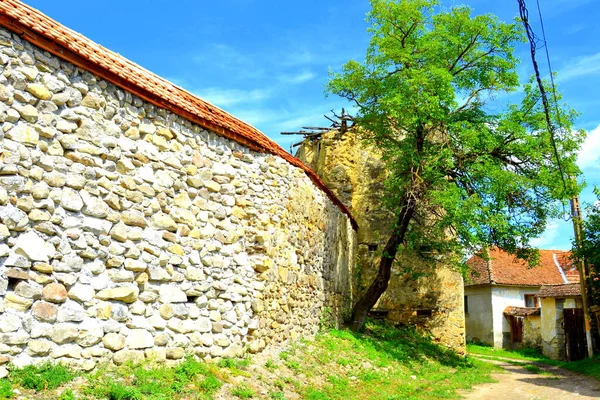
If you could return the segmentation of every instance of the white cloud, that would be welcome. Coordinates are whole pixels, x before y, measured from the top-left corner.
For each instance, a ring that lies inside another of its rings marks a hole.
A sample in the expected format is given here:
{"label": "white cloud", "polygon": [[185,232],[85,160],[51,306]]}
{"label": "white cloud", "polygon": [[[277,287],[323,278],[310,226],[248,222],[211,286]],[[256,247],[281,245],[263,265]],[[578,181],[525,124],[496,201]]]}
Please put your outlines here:
{"label": "white cloud", "polygon": [[258,89],[248,90],[234,89],[212,88],[202,89],[194,90],[194,93],[201,98],[221,107],[228,107],[236,104],[247,103],[256,103],[268,99],[272,93],[270,89]]}
{"label": "white cloud", "polygon": [[292,84],[292,85],[305,83],[315,78],[315,74],[310,71],[305,71],[295,74],[284,74],[278,77],[280,81],[285,84]]}
{"label": "white cloud", "polygon": [[600,74],[600,53],[590,55],[581,57],[574,60],[567,66],[558,72],[558,78],[561,81],[565,81],[595,74]]}
{"label": "white cloud", "polygon": [[600,168],[600,125],[592,130],[588,132],[585,141],[582,146],[578,156],[578,164],[581,169],[596,169]]}
{"label": "white cloud", "polygon": [[561,225],[558,221],[554,220],[549,222],[545,231],[541,236],[530,241],[530,246],[537,248],[547,248],[553,244],[558,239],[561,232]]}

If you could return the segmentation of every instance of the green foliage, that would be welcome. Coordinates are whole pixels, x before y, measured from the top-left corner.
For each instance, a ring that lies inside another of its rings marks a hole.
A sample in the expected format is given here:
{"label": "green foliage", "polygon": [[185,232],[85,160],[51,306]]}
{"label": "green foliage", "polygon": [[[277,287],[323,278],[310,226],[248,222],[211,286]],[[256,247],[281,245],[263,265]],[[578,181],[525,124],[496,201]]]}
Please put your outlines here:
{"label": "green foliage", "polygon": [[30,365],[20,369],[15,369],[11,371],[11,380],[16,383],[27,389],[32,389],[36,391],[49,390],[54,389],[65,383],[69,382],[75,378],[76,374],[69,367],[59,364],[46,363],[38,365]]}
{"label": "green foliage", "polygon": [[141,400],[144,398],[140,390],[136,388],[131,386],[126,386],[118,383],[114,383],[109,386],[108,394],[107,392],[109,400]]}
{"label": "green foliage", "polygon": [[223,384],[219,379],[212,375],[205,378],[204,378],[200,384],[200,388],[204,390],[205,392],[210,393],[214,392],[221,388]]}
{"label": "green foliage", "polygon": [[273,370],[277,368],[277,366],[275,362],[272,360],[270,359],[265,362],[265,368],[267,368],[269,370]]}
{"label": "green foliage", "polygon": [[60,395],[60,396],[58,400],[75,400],[75,396],[72,390],[70,389],[66,390]]}
{"label": "green foliage", "polygon": [[277,392],[271,392],[269,393],[269,397],[273,400],[285,400],[285,396],[283,392],[275,391]]}
{"label": "green foliage", "polygon": [[[466,5],[442,10],[436,0],[371,0],[372,9],[368,16],[371,40],[363,62],[348,61],[339,73],[333,73],[326,90],[349,100],[357,107],[356,120],[366,141],[382,151],[389,177],[386,182],[388,207],[399,215],[401,210],[414,202],[417,208],[402,240],[402,250],[417,251],[425,260],[439,260],[441,255],[446,263],[460,265],[461,257],[453,256],[463,249],[473,252],[485,245],[498,245],[535,265],[538,253],[529,247],[529,241],[544,232],[547,219],[557,216],[562,211],[561,202],[578,192],[579,187],[570,180],[564,189],[546,125],[538,88],[533,81],[520,87],[513,47],[525,39],[518,23],[503,23],[492,15],[473,15]],[[561,127],[556,134],[556,145],[566,176],[578,176],[580,172],[574,161],[585,134],[571,129],[576,113],[563,104],[559,104],[561,119],[559,125],[556,115],[551,115],[552,122]],[[495,96],[520,90],[524,90],[520,104],[511,104],[503,108],[493,103]]]}
{"label": "green foliage", "polygon": [[241,399],[246,399],[253,398],[255,395],[254,391],[244,385],[241,385],[234,387],[231,391],[232,394],[237,397]]}
{"label": "green foliage", "polygon": [[586,261],[590,267],[590,278],[588,282],[594,300],[594,304],[600,304],[600,269],[600,188],[595,187],[594,190],[598,200],[595,204],[589,205],[586,209],[586,218],[583,224],[582,239],[580,243],[573,241],[573,253],[576,259]]}
{"label": "green foliage", "polygon": [[110,373],[103,373],[90,380],[90,386],[85,390],[88,396],[98,398],[123,399],[144,399],[165,400],[184,397],[197,398],[207,398],[222,386],[222,382],[217,377],[214,372],[215,367],[194,359],[190,356],[174,367],[166,367],[162,365],[126,365]]}
{"label": "green foliage", "polygon": [[11,384],[9,380],[5,378],[1,378],[3,379],[0,379],[0,399],[5,399],[12,398],[14,394],[12,390]]}

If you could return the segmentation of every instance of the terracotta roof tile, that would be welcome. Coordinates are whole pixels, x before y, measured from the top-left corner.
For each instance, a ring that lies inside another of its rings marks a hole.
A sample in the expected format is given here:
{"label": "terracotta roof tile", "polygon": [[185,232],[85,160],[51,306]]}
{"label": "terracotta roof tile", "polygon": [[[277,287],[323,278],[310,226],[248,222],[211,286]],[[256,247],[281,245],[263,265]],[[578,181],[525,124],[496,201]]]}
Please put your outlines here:
{"label": "terracotta roof tile", "polygon": [[223,136],[236,141],[254,150],[279,156],[291,164],[304,170],[313,182],[351,219],[353,226],[357,228],[356,223],[349,211],[325,185],[316,173],[299,160],[287,152],[257,129],[209,103],[117,54],[97,44],[78,33],[65,27],[33,8],[16,0],[0,0],[0,25],[18,34],[24,39],[49,52],[97,75],[160,107],[165,108]]}
{"label": "terracotta roof tile", "polygon": [[521,316],[525,316],[540,315],[540,308],[534,307],[527,307],[507,306],[503,313],[504,315]]}
{"label": "terracotta roof tile", "polygon": [[540,250],[540,264],[530,269],[526,262],[518,259],[513,255],[497,248],[491,248],[489,252],[489,260],[484,260],[481,256],[477,255],[470,258],[467,263],[471,270],[470,280],[466,286],[490,284],[515,285],[533,286],[562,284],[579,282],[579,275],[578,271],[569,259],[570,252],[555,250]]}
{"label": "terracotta roof tile", "polygon": [[539,293],[538,292],[538,297],[572,297],[581,296],[581,287],[579,283],[575,283],[571,284],[555,285],[542,286]]}

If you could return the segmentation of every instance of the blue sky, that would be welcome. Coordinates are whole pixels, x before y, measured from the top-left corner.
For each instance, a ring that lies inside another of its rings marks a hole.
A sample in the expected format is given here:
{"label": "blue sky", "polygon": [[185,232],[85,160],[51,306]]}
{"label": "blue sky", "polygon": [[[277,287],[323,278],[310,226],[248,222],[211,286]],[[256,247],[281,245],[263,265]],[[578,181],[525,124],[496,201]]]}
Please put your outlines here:
{"label": "blue sky", "polygon": [[[337,70],[348,59],[362,60],[368,41],[365,18],[369,5],[367,0],[288,1],[246,0],[221,0],[217,2],[186,0],[172,1],[140,0],[24,0],[57,21],[224,109],[256,127],[287,149],[295,138],[279,135],[281,131],[297,130],[304,125],[328,125],[322,115],[347,104],[334,97],[325,98],[324,89],[330,69]],[[582,113],[575,126],[590,132],[579,159],[588,187],[581,195],[583,203],[595,201],[591,188],[600,184],[600,42],[600,4],[595,0],[540,0],[553,69],[558,73],[559,88],[567,102]],[[517,1],[503,0],[441,0],[443,8],[467,3],[478,14],[492,12],[507,22],[518,15]],[[569,221],[551,221],[545,234],[533,243],[542,248],[569,249],[573,230]],[[516,52],[522,61],[518,69],[524,81],[532,71],[527,45],[523,44]],[[530,16],[535,31],[541,36],[535,0],[529,0]],[[547,74],[545,63],[539,58],[543,72]]]}

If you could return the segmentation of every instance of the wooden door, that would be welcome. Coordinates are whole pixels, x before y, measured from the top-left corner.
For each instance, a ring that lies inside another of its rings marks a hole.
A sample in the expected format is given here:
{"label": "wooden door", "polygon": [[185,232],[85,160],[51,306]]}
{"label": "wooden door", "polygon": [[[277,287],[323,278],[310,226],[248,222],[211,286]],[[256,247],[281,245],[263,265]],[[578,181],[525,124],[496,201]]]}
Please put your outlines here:
{"label": "wooden door", "polygon": [[574,361],[584,359],[586,355],[586,348],[585,325],[583,309],[575,308],[568,308],[564,310],[565,349],[566,361]]}
{"label": "wooden door", "polygon": [[510,316],[511,341],[514,348],[516,344],[520,344],[522,342],[523,334],[523,317],[517,316]]}

